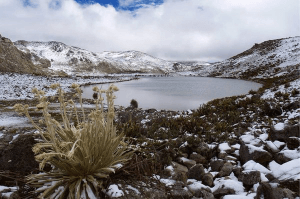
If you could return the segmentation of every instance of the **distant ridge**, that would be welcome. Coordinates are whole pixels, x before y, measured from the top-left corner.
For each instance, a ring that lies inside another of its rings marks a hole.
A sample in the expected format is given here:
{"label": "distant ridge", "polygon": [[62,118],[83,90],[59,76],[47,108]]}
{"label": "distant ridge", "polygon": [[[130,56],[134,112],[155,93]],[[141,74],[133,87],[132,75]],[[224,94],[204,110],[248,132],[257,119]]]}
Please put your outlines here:
{"label": "distant ridge", "polygon": [[54,41],[46,42],[31,42],[22,40],[14,42],[14,45],[20,50],[26,53],[30,53],[41,58],[49,60],[51,63],[50,69],[57,71],[63,71],[69,74],[85,73],[98,74],[109,73],[107,74],[116,73],[154,73],[163,74],[181,71],[187,71],[194,67],[192,66],[188,66],[175,62],[166,61],[152,56],[142,52],[136,51],[112,52],[105,52],[97,53],[82,49],[77,47],[69,46],[63,43]]}
{"label": "distant ridge", "polygon": [[207,67],[200,68],[196,71],[198,75],[204,76],[225,77],[235,78],[242,79],[262,79],[266,78],[279,77],[285,75],[294,75],[295,77],[300,75],[300,36],[295,36],[297,37],[292,37],[280,39],[266,41],[259,44],[256,44],[251,48],[241,53],[221,62],[212,65]]}

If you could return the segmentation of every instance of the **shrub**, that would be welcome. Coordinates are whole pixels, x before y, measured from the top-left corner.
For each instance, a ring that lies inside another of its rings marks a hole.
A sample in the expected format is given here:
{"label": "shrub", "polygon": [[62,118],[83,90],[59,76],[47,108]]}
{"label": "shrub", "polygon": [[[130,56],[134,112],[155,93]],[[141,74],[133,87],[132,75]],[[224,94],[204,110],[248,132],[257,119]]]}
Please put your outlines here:
{"label": "shrub", "polygon": [[130,106],[134,108],[138,108],[138,102],[134,99],[132,99],[130,103]]}
{"label": "shrub", "polygon": [[[132,153],[124,141],[124,137],[122,133],[117,135],[113,122],[114,118],[114,97],[113,92],[118,90],[113,84],[106,90],[99,90],[96,86],[93,90],[99,94],[96,100],[96,109],[91,112],[87,117],[84,112],[81,95],[81,90],[78,85],[74,84],[72,86],[77,92],[81,106],[81,112],[76,109],[75,103],[71,100],[65,102],[64,97],[64,93],[58,83],[50,87],[58,90],[60,109],[62,120],[62,124],[52,118],[48,111],[48,107],[49,103],[43,91],[39,91],[35,88],[33,91],[40,102],[36,107],[42,111],[44,119],[39,122],[44,123],[47,129],[44,130],[36,124],[30,116],[28,110],[28,105],[16,104],[14,107],[17,112],[24,113],[38,130],[44,142],[36,144],[33,148],[36,160],[40,163],[40,169],[42,170],[46,163],[50,164],[53,168],[50,172],[28,175],[28,183],[33,186],[38,187],[37,192],[41,193],[40,198],[98,198],[100,192],[103,188],[103,182],[120,164],[124,164],[130,157]],[[106,93],[108,107],[108,111],[104,113],[103,104],[103,99],[100,95]],[[83,120],[80,120],[79,114],[82,115]],[[71,118],[75,118],[73,124]]]}
{"label": "shrub", "polygon": [[291,92],[291,96],[295,96],[299,94],[299,92],[295,87]]}
{"label": "shrub", "polygon": [[94,92],[92,96],[94,97],[92,98],[96,100],[98,97],[98,93]]}

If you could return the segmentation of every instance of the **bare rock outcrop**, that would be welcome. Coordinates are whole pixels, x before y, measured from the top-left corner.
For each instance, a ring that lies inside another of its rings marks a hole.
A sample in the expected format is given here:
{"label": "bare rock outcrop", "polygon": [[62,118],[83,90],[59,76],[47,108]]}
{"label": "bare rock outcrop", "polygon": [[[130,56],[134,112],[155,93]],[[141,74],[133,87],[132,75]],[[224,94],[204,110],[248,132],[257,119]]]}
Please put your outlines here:
{"label": "bare rock outcrop", "polygon": [[[46,71],[42,68],[47,68],[50,66],[50,62],[46,60],[42,60],[36,57],[33,57],[30,53],[26,53],[22,52],[16,48],[11,40],[7,38],[0,35],[0,72],[10,72],[23,73],[41,75],[46,75]],[[35,65],[32,61],[38,62],[36,61],[40,61],[40,66],[39,64]]]}

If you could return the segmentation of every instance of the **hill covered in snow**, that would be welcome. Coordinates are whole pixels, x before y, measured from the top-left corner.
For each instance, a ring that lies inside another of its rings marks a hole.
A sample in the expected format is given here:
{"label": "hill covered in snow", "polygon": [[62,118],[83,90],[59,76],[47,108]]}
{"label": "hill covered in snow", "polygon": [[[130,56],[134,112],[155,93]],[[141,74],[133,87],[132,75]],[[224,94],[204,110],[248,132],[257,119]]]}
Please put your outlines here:
{"label": "hill covered in snow", "polygon": [[163,60],[152,56],[142,52],[136,51],[112,52],[105,52],[97,53],[64,44],[64,43],[54,41],[48,42],[30,42],[21,40],[13,43],[20,50],[24,52],[33,54],[35,56],[45,59],[50,60],[51,64],[50,70],[59,71],[63,71],[69,74],[88,73],[92,74],[115,73],[156,73],[163,74],[189,70],[193,67],[182,64]]}
{"label": "hill covered in snow", "polygon": [[242,79],[263,79],[282,76],[287,75],[300,75],[300,36],[295,37],[280,39],[266,41],[259,44],[256,44],[251,48],[239,54],[221,62],[204,67],[201,67],[196,70],[196,75],[207,76],[211,76],[226,77]]}

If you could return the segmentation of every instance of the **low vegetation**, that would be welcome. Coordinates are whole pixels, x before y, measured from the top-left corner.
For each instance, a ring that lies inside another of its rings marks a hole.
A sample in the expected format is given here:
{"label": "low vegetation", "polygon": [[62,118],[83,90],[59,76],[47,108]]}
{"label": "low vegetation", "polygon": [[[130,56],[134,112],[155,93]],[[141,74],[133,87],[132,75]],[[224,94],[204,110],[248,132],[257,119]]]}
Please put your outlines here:
{"label": "low vegetation", "polygon": [[[124,134],[117,134],[113,121],[115,116],[114,109],[114,97],[113,92],[118,90],[115,86],[111,85],[107,90],[101,90],[96,87],[92,90],[98,94],[96,100],[96,109],[91,111],[89,115],[85,114],[82,102],[81,94],[81,90],[78,85],[74,84],[71,87],[76,90],[76,97],[79,97],[81,111],[77,110],[77,106],[73,100],[65,101],[64,96],[64,92],[58,84],[50,86],[54,89],[57,89],[62,123],[60,123],[49,114],[48,109],[49,102],[48,102],[44,92],[33,88],[36,98],[40,101],[37,106],[37,111],[41,110],[43,114],[43,120],[40,120],[40,125],[36,124],[30,116],[28,111],[29,105],[16,104],[14,107],[16,111],[27,116],[39,132],[42,140],[33,147],[36,159],[40,164],[41,173],[28,175],[28,184],[32,186],[37,187],[36,192],[41,193],[40,197],[45,198],[97,198],[104,188],[103,181],[120,166],[130,159],[133,152],[124,141]],[[103,93],[106,94],[108,108],[106,113],[103,107]],[[46,164],[50,164],[52,169],[49,172],[43,171]]]}

